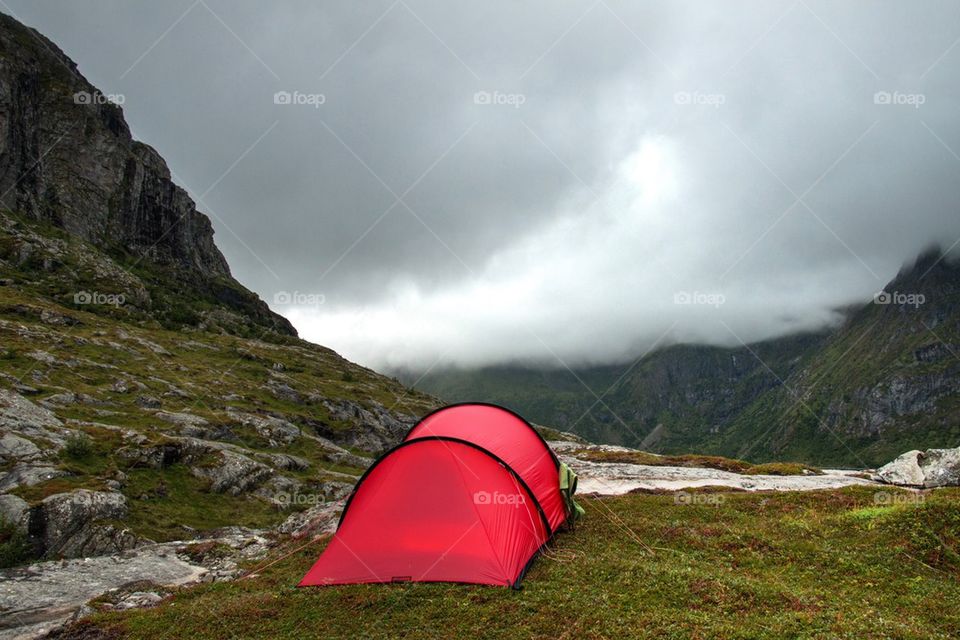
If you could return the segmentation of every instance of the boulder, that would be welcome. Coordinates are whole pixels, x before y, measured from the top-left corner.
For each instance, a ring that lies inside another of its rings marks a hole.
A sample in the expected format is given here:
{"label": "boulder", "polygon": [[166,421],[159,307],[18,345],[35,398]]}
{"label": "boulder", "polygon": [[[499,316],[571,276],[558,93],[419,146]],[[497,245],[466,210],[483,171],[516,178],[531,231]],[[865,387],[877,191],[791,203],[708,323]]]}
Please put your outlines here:
{"label": "boulder", "polygon": [[244,455],[230,450],[220,450],[219,455],[219,463],[212,466],[197,466],[190,470],[196,476],[210,480],[212,491],[232,495],[238,495],[256,488],[272,477],[275,470]]}
{"label": "boulder", "polygon": [[926,451],[913,450],[901,455],[891,462],[877,470],[878,477],[887,483],[904,486],[927,487],[960,486],[960,447],[951,449],[930,449]]}
{"label": "boulder", "polygon": [[26,461],[32,461],[42,457],[42,452],[34,443],[13,433],[6,433],[0,436],[0,463],[4,463]]}
{"label": "boulder", "polygon": [[303,404],[304,401],[302,397],[295,389],[285,382],[272,378],[267,382],[266,386],[272,395],[279,400],[285,401],[294,404]]}
{"label": "boulder", "polygon": [[111,524],[102,524],[97,521],[106,520],[120,520],[127,515],[127,500],[121,493],[91,491],[82,489],[67,493],[51,495],[30,511],[29,534],[46,557],[74,557],[93,556],[115,553],[135,547],[139,541],[135,534]]}
{"label": "boulder", "polygon": [[28,502],[17,496],[9,494],[4,494],[0,496],[0,520],[8,524],[12,524],[25,531],[27,527],[27,518],[29,510]]}
{"label": "boulder", "polygon": [[924,474],[918,461],[923,452],[917,450],[913,450],[902,454],[892,461],[877,470],[877,475],[886,483],[905,486],[924,486]]}
{"label": "boulder", "polygon": [[929,488],[947,486],[960,486],[960,447],[951,449],[929,449],[921,456],[920,463],[924,478],[923,485]]}

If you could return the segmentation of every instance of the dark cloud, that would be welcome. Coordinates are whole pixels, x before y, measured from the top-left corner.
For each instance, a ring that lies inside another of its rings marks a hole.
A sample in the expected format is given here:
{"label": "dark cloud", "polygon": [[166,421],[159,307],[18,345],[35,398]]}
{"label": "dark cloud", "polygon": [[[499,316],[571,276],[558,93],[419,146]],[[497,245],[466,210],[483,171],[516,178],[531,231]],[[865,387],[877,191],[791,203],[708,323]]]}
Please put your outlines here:
{"label": "dark cloud", "polygon": [[[299,293],[300,306],[282,306],[304,335],[372,365],[429,365],[438,358],[471,364],[513,358],[576,361],[614,360],[663,340],[701,340],[724,343],[761,338],[831,322],[837,307],[870,297],[913,255],[934,241],[948,248],[960,237],[958,91],[960,6],[954,3],[798,2],[685,3],[403,2],[338,3],[25,1],[7,1],[17,16],[55,40],[105,92],[125,95],[125,112],[136,134],[158,149],[214,222],[218,239],[238,277],[271,301],[278,292]],[[275,92],[288,92],[305,104],[274,104]]]}

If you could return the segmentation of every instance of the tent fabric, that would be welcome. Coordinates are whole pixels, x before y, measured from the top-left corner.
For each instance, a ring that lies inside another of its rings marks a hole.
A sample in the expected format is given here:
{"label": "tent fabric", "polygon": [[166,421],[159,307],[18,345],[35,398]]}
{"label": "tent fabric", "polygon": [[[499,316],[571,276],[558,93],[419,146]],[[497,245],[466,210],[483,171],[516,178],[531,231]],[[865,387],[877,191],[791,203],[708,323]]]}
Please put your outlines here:
{"label": "tent fabric", "polygon": [[299,586],[393,582],[458,582],[517,587],[534,557],[569,516],[559,485],[559,462],[542,438],[526,421],[507,410],[489,405],[455,405],[430,414],[414,427],[403,442],[376,461],[360,479],[346,503],[338,528],[320,557],[302,580]]}
{"label": "tent fabric", "polygon": [[407,441],[374,466],[358,485],[345,510],[341,524],[326,550],[301,582],[301,586],[313,585],[408,581],[423,582],[449,581],[511,586],[517,581],[530,558],[549,537],[544,521],[529,490],[496,457],[464,441],[442,438]]}
{"label": "tent fabric", "polygon": [[551,530],[556,530],[566,520],[567,512],[563,497],[558,489],[559,460],[540,435],[526,420],[511,411],[495,405],[478,403],[470,403],[447,406],[425,416],[408,433],[405,440],[426,436],[446,436],[460,438],[473,442],[501,458],[526,481],[546,514]]}

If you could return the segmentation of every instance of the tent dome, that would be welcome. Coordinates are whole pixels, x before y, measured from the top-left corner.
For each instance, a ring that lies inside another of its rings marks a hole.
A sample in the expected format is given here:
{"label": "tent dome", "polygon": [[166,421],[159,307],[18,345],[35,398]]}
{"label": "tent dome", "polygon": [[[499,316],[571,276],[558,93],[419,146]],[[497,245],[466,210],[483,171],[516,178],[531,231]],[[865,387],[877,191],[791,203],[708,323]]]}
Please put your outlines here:
{"label": "tent dome", "polygon": [[539,434],[524,420],[508,410],[491,405],[465,404],[451,406],[429,414],[413,427],[403,442],[376,461],[359,480],[344,508],[337,531],[318,560],[302,580],[300,586],[408,581],[421,582],[457,582],[517,586],[536,554],[568,516],[559,483],[559,461]]}

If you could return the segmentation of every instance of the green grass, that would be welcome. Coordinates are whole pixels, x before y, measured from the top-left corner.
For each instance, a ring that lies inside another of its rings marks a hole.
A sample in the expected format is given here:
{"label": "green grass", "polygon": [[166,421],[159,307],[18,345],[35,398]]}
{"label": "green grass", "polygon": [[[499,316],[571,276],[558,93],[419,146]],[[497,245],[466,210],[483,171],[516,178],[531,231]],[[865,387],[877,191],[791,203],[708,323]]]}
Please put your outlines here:
{"label": "green grass", "polygon": [[0,517],[0,568],[6,568],[15,566],[31,559],[33,555],[33,549],[26,534],[14,525]]}
{"label": "green grass", "polygon": [[289,514],[266,502],[250,496],[231,496],[209,492],[207,481],[193,476],[184,464],[175,464],[161,471],[150,469],[133,469],[128,471],[128,480],[123,492],[128,495],[130,511],[123,525],[138,533],[156,541],[169,541],[190,537],[184,525],[196,529],[208,529],[233,525],[255,527],[267,526],[279,523]]}
{"label": "green grass", "polygon": [[[521,591],[487,587],[438,584],[375,585],[298,589],[294,586],[313,562],[324,543],[301,550],[250,579],[181,589],[159,608],[128,613],[104,612],[72,628],[64,637],[209,638],[586,638],[950,638],[960,635],[960,611],[949,603],[960,602],[960,565],[955,553],[960,535],[960,490],[935,491],[922,503],[887,506],[881,519],[849,516],[876,506],[873,488],[850,488],[836,491],[768,494],[728,493],[717,504],[677,504],[671,495],[635,494],[612,498],[582,498],[588,516],[572,531],[561,533],[532,567]],[[599,499],[623,521],[631,535],[603,515]],[[653,556],[644,552],[632,534],[654,549]],[[295,548],[276,550],[267,561]]]}

